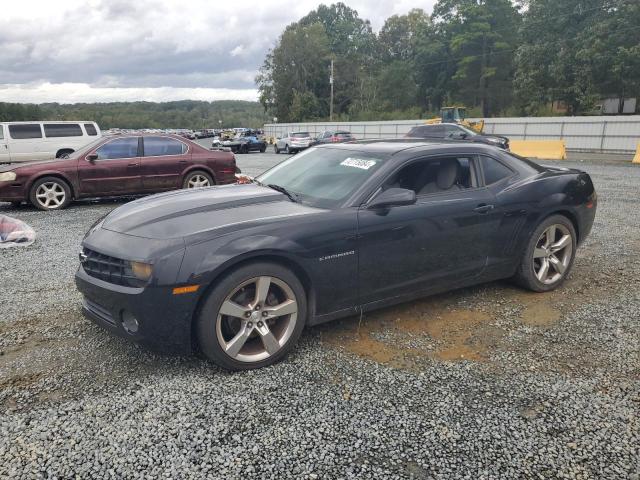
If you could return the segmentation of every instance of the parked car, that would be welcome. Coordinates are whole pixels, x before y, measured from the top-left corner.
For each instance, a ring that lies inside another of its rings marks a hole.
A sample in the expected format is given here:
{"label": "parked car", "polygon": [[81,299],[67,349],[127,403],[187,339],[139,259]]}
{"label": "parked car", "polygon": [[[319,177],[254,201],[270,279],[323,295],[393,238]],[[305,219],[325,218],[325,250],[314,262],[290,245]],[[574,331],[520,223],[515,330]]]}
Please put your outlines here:
{"label": "parked car", "polygon": [[172,135],[143,134],[139,135],[125,135],[101,138],[86,147],[71,154],[69,158],[0,167],[0,201],[12,202],[15,206],[26,200],[43,211],[65,208],[73,199],[93,197],[145,194],[181,188],[194,188],[235,182],[235,174],[240,172],[236,165],[235,158],[231,152],[210,151],[191,141]]}
{"label": "parked car", "polygon": [[316,146],[279,164],[257,177],[254,183],[147,197],[116,208],[84,237],[76,285],[84,297],[84,313],[109,331],[162,350],[189,352],[194,344],[210,359],[227,369],[248,369],[268,365],[282,358],[293,347],[305,327],[435,293],[501,278],[515,278],[520,285],[540,293],[560,287],[573,265],[576,249],[590,233],[598,201],[590,175],[575,169],[544,167],[501,150],[478,143],[448,143],[376,141]]}
{"label": "parked car", "polygon": [[330,131],[325,131],[320,134],[316,138],[312,143],[312,145],[319,145],[329,143],[341,143],[351,141],[355,141],[356,139],[350,132],[346,131],[342,131],[328,130]]}
{"label": "parked car", "polygon": [[312,138],[309,132],[288,132],[285,136],[277,138],[274,147],[274,151],[277,155],[281,151],[288,154],[293,154],[305,149],[311,145]]}
{"label": "parked car", "polygon": [[509,139],[503,136],[489,135],[481,134],[473,130],[462,125],[451,123],[441,123],[439,124],[421,125],[412,128],[406,136],[408,138],[437,139],[465,140],[473,142],[482,143],[498,147],[508,151],[509,147]]}
{"label": "parked car", "polygon": [[84,121],[82,122],[57,121],[53,122],[0,122],[0,163],[9,163],[60,158],[82,148],[103,135],[95,122]]}
{"label": "parked car", "polygon": [[233,153],[248,153],[253,151],[266,152],[266,142],[254,136],[242,136],[233,140],[223,141],[214,139],[212,142],[212,147],[225,147],[230,148]]}

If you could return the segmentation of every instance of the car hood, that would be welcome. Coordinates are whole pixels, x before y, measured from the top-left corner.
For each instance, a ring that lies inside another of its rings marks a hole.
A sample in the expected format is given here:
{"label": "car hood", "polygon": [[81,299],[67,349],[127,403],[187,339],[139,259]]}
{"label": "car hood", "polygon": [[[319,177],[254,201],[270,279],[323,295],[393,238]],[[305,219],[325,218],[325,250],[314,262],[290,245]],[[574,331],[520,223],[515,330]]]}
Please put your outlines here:
{"label": "car hood", "polygon": [[50,164],[51,167],[65,165],[72,159],[52,159],[50,160],[35,161],[14,163],[5,165],[0,165],[0,172],[12,171],[19,168],[32,167],[38,167],[38,166]]}
{"label": "car hood", "polygon": [[181,238],[188,242],[211,238],[241,229],[282,221],[293,217],[317,213],[323,210],[293,202],[284,195],[269,188],[251,184],[245,185],[230,185],[178,191],[150,196],[131,202],[116,209],[107,216],[101,225],[103,229],[134,236],[162,240]]}

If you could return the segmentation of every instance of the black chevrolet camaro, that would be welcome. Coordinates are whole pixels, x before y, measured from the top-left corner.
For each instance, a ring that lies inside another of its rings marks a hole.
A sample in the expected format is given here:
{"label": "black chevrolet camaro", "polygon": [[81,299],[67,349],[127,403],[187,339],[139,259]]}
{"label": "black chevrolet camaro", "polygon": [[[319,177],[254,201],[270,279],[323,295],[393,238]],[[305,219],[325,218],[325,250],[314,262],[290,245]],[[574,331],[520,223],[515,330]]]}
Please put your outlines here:
{"label": "black chevrolet camaro", "polygon": [[245,369],[265,366],[282,358],[296,343],[305,325],[312,325],[455,288],[510,277],[524,287],[541,293],[559,287],[572,267],[577,247],[591,231],[596,209],[596,194],[589,175],[579,170],[541,166],[494,147],[471,143],[371,141],[311,148],[275,166],[250,183],[171,192],[143,198],[117,208],[94,225],[83,240],[76,283],[84,298],[84,313],[108,330],[157,349],[186,353],[196,349],[226,369]]}

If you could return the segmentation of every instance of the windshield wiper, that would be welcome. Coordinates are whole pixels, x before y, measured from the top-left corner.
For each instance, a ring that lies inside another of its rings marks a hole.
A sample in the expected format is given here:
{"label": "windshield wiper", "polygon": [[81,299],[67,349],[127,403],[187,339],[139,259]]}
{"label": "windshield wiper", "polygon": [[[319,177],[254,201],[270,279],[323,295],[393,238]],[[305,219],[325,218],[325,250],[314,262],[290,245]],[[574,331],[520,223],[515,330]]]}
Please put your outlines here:
{"label": "windshield wiper", "polygon": [[295,202],[299,201],[297,199],[297,194],[294,193],[287,190],[286,188],[276,184],[268,184],[267,186],[272,189],[282,193],[286,195],[291,201]]}

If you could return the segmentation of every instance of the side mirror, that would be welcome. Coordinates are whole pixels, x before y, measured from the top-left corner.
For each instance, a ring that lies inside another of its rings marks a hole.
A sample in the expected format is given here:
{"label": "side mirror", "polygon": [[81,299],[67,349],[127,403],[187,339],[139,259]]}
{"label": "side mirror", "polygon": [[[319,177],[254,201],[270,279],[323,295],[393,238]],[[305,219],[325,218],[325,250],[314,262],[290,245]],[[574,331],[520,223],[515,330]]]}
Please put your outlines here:
{"label": "side mirror", "polygon": [[95,153],[93,153],[86,156],[87,161],[91,162],[91,163],[95,162],[98,158],[98,155]]}
{"label": "side mirror", "polygon": [[367,208],[370,209],[383,208],[395,206],[411,205],[416,203],[416,193],[412,190],[400,188],[390,188],[381,192],[368,204]]}

